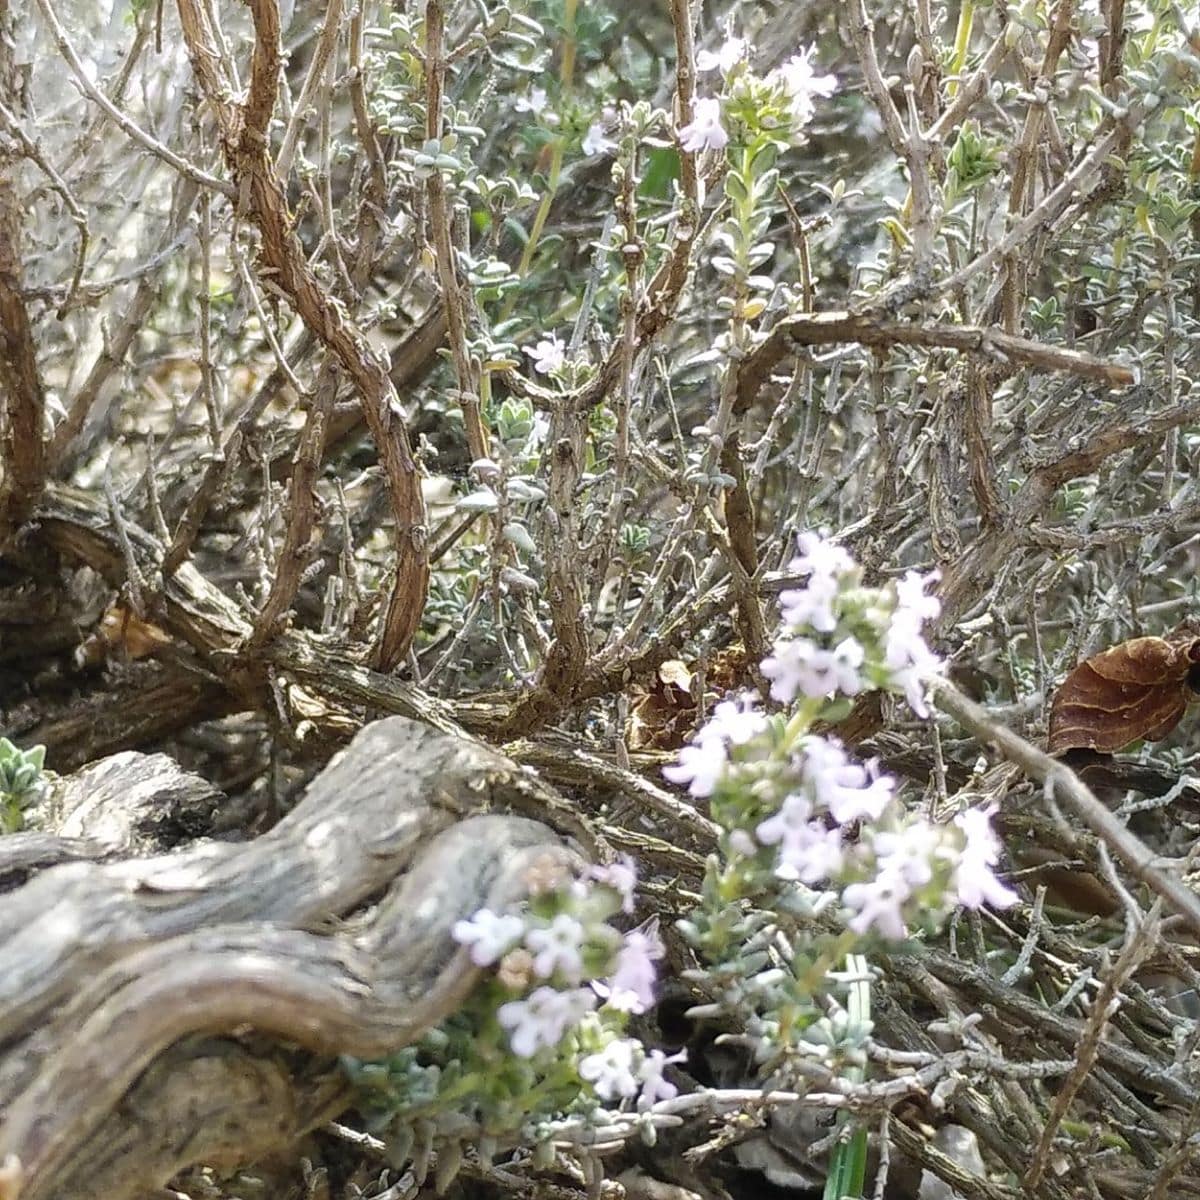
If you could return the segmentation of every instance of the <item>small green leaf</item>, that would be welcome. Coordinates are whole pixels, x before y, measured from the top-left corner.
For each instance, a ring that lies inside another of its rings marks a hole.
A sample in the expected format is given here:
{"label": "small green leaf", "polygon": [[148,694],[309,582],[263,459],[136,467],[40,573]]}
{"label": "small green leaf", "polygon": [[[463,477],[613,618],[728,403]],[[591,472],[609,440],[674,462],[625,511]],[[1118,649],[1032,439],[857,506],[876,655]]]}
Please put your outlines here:
{"label": "small green leaf", "polygon": [[457,500],[455,507],[460,510],[471,512],[492,512],[498,510],[499,504],[497,496],[489,489],[481,489]]}

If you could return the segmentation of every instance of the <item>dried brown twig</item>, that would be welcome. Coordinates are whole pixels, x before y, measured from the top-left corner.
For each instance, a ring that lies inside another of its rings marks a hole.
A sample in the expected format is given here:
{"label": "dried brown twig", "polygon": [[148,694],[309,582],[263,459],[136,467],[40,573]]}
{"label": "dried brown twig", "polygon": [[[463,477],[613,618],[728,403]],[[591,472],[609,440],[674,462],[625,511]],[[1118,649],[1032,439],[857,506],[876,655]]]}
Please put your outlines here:
{"label": "dried brown twig", "polygon": [[952,349],[958,352],[985,357],[1000,363],[1025,365],[1036,371],[1061,372],[1095,380],[1114,388],[1133,386],[1140,380],[1137,368],[1078,351],[1011,335],[999,329],[885,320],[871,314],[856,314],[849,312],[807,313],[782,319],[771,332],[740,364],[738,390],[741,403],[749,404],[765,384],[772,370],[795,347],[835,344],[857,344],[877,349],[905,346]]}
{"label": "dried brown twig", "polygon": [[397,397],[385,367],[340,306],[331,299],[308,266],[290,222],[284,190],[267,153],[267,128],[274,105],[279,69],[279,14],[276,0],[257,0],[250,6],[256,33],[249,90],[244,106],[230,102],[214,65],[217,57],[208,20],[198,0],[179,0],[180,18],[197,81],[216,114],[221,128],[223,150],[235,184],[239,204],[260,230],[260,276],[268,290],[279,290],[294,306],[310,330],[331,349],[361,393],[364,412],[388,479],[395,523],[395,578],[374,656],[381,668],[390,669],[405,655],[419,624],[425,601],[429,574],[424,505],[419,474]]}
{"label": "dried brown twig", "polygon": [[[43,437],[45,396],[37,359],[37,351],[22,289],[21,238],[24,214],[17,186],[19,158],[0,149],[0,390],[3,406],[0,446],[0,547],[17,531],[36,501],[45,479],[46,453]],[[7,0],[0,0],[0,96],[17,96],[20,92],[19,70],[15,60],[12,29],[13,17]]]}

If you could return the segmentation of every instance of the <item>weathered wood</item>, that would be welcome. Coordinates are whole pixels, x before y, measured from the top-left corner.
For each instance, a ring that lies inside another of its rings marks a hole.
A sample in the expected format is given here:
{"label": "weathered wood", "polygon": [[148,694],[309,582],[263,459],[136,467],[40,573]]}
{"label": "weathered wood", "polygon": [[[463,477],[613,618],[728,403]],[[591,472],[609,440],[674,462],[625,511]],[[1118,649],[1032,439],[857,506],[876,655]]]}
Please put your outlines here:
{"label": "weathered wood", "polygon": [[62,837],[83,839],[126,854],[160,851],[184,841],[209,834],[222,796],[218,790],[198,776],[182,770],[176,762],[162,754],[147,755],[127,750],[84,768],[65,781],[54,798],[64,816],[57,828]]}
{"label": "weathered wood", "polygon": [[46,745],[48,761],[64,772],[109,754],[159,742],[203,720],[218,718],[242,707],[222,686],[204,675],[176,664],[145,661],[124,666],[103,688],[74,703],[48,713],[42,708],[42,720],[19,728],[21,743]]}
{"label": "weathered wood", "polygon": [[[203,778],[185,771],[168,756],[123,752],[57,781],[27,815],[40,828],[0,837],[0,892],[13,890],[34,873],[65,863],[94,861],[158,853],[211,832],[223,795]],[[0,911],[0,929],[4,928],[4,909]],[[57,833],[43,832],[52,827]]]}
{"label": "weathered wood", "polygon": [[[216,1145],[233,1155],[237,1139],[205,1122],[227,1120],[207,1101],[188,1109],[161,1066],[187,1038],[256,1029],[329,1059],[340,1052],[375,1058],[409,1043],[454,1010],[474,984],[478,971],[449,935],[453,922],[484,905],[507,906],[525,895],[530,870],[555,862],[564,871],[575,858],[546,824],[494,810],[546,801],[549,792],[497,752],[398,717],[366,727],[311,785],[301,802],[270,832],[250,843],[203,842],[174,853],[122,862],[79,862],[48,868],[7,897],[0,918],[0,1110],[0,1162],[16,1162],[22,1200],[65,1195],[61,1182],[105,1161],[107,1200],[158,1185]],[[150,1077],[162,1080],[162,1104],[197,1124],[154,1154],[131,1156],[125,1176],[102,1149],[122,1142],[137,1119],[126,1099]],[[255,1153],[282,1130],[301,1131],[304,1120],[263,1118],[253,1086],[245,1103],[245,1154]],[[118,788],[123,763],[93,767],[90,778],[103,791]],[[142,780],[163,764],[128,755],[123,764]],[[83,830],[98,808],[85,803],[75,822]],[[383,890],[383,898],[362,918],[353,912]],[[259,1053],[252,1070],[274,1079]],[[327,1080],[319,1087],[327,1102],[337,1089]]]}
{"label": "weathered wood", "polygon": [[263,1038],[214,1038],[202,1036],[186,1039],[158,1058],[127,1093],[119,1109],[73,1150],[71,1167],[57,1190],[62,1200],[108,1200],[124,1194],[148,1193],[196,1162],[218,1170],[235,1169],[251,1157],[258,1163],[266,1155],[286,1151],[313,1129],[328,1123],[344,1110],[352,1095],[348,1079],[334,1062],[280,1049]]}
{"label": "weathered wood", "polygon": [[0,838],[0,894],[23,882],[29,875],[55,865],[105,857],[105,847],[89,841],[36,832],[20,832]]}

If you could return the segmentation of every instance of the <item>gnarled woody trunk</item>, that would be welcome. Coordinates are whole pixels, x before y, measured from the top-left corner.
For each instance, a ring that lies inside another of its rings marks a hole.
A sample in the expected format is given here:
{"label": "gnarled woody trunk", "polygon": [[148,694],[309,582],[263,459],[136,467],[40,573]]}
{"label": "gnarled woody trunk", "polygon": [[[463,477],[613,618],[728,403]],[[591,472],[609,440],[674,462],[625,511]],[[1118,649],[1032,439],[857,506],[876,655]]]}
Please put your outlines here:
{"label": "gnarled woody trunk", "polygon": [[[146,838],[168,805],[198,821],[216,801],[211,790],[160,756],[122,755],[82,774],[60,791],[70,837],[15,835],[0,842],[0,881],[29,876],[0,906],[0,1200],[138,1195],[198,1161],[228,1166],[283,1146],[348,1105],[350,1095],[332,1060],[339,1052],[374,1058],[410,1042],[457,1007],[475,982],[476,970],[449,934],[453,922],[484,905],[509,905],[522,896],[531,863],[572,854],[546,825],[502,810],[545,811],[546,789],[503,757],[479,745],[394,716],[366,727],[311,785],[300,803],[270,832],[249,843],[204,841],[172,853],[129,859],[113,856]],[[345,920],[382,890],[384,896],[361,920]]]}

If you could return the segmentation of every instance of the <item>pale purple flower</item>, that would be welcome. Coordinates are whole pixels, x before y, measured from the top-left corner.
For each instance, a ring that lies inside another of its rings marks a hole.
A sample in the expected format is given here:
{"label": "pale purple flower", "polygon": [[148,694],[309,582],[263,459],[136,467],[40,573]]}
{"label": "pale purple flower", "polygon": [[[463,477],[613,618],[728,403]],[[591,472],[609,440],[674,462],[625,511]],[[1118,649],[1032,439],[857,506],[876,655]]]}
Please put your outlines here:
{"label": "pale purple flower", "polygon": [[793,792],[786,796],[780,808],[776,813],[759,824],[755,830],[755,835],[764,845],[772,845],[783,842],[796,835],[808,826],[814,812],[810,798],[803,792]]}
{"label": "pale purple flower", "polygon": [[695,101],[693,108],[693,120],[679,130],[680,143],[685,151],[696,153],[707,149],[718,150],[722,149],[728,144],[728,135],[721,124],[720,101],[715,98],[702,98]]}
{"label": "pale purple flower", "polygon": [[850,636],[842,640],[833,650],[830,662],[830,671],[834,678],[836,690],[848,695],[854,695],[862,690],[863,682],[859,674],[859,669],[864,662],[865,654],[863,647],[856,638]]}
{"label": "pale purple flower", "polygon": [[747,56],[749,45],[746,39],[734,36],[728,36],[716,53],[701,49],[696,56],[696,69],[701,72],[709,72],[718,68],[723,76],[727,76],[739,62]]}
{"label": "pale purple flower", "polygon": [[665,767],[662,772],[669,781],[680,784],[687,783],[690,795],[701,797],[711,796],[728,765],[728,745],[745,745],[767,727],[766,715],[757,710],[755,698],[748,693],[738,699],[722,701],[716,705],[710,718],[695,734],[691,744],[680,749],[678,764]]}
{"label": "pale purple flower", "polygon": [[712,795],[728,764],[726,749],[723,739],[709,738],[699,743],[684,746],[679,752],[677,765],[669,765],[663,768],[663,774],[670,782],[688,785],[688,793],[695,797],[707,797]]}
{"label": "pale purple flower", "polygon": [[768,80],[781,85],[788,94],[791,104],[793,121],[800,127],[811,123],[815,111],[814,99],[831,97],[838,87],[836,77],[830,74],[817,76],[813,70],[812,57],[815,47],[807,47],[786,61],[768,75]]}
{"label": "pale purple flower", "polygon": [[829,830],[820,819],[813,820],[814,810],[810,799],[804,792],[788,794],[777,813],[760,823],[755,831],[758,840],[767,845],[779,845],[776,873],[780,878],[798,880],[811,886],[829,878],[841,871],[844,861],[841,830]]}
{"label": "pale purple flower", "polygon": [[862,690],[863,683],[858,671],[865,658],[862,646],[852,637],[847,637],[832,651],[820,648],[807,638],[778,641],[773,648],[774,653],[763,660],[762,671],[765,677],[772,680],[771,696],[786,704],[800,694],[816,699],[828,697],[839,691],[847,695],[854,695]]}
{"label": "pale purple flower", "polygon": [[832,605],[842,587],[842,577],[855,569],[854,560],[844,548],[814,532],[805,532],[798,536],[799,554],[790,561],[787,568],[789,573],[809,575],[805,588],[783,590],[777,600],[785,624],[797,629],[808,626],[819,632],[833,632],[838,622]]}
{"label": "pale purple flower", "polygon": [[919,622],[936,618],[941,613],[941,603],[938,597],[925,594],[925,588],[941,578],[941,571],[935,570],[923,575],[911,570],[894,583],[897,597],[897,611],[909,614]]}
{"label": "pale purple flower", "polygon": [[854,570],[855,561],[846,549],[816,532],[808,531],[798,535],[797,543],[800,553],[790,561],[787,568],[789,573],[800,574],[807,573],[816,578],[825,578],[836,582],[839,577]]}
{"label": "pale purple flower", "polygon": [[654,985],[657,974],[655,963],[664,953],[660,939],[639,930],[633,930],[625,934],[612,976],[603,987],[609,1007],[619,1011],[638,1013],[647,1011],[654,1003]]}
{"label": "pale purple flower", "polygon": [[738,699],[721,701],[714,708],[708,721],[697,733],[694,740],[699,742],[712,738],[718,739],[733,745],[744,745],[765,730],[767,723],[766,715],[757,709],[755,697],[751,694],[745,694]]}
{"label": "pale purple flower", "polygon": [[581,988],[563,992],[548,986],[538,987],[527,999],[508,1002],[497,1009],[497,1018],[502,1028],[509,1032],[510,1048],[518,1057],[531,1058],[539,1048],[556,1046],[567,1031],[595,1006],[596,998],[590,989]]}
{"label": "pale purple flower", "polygon": [[932,881],[934,860],[943,856],[944,843],[941,830],[926,820],[918,818],[899,830],[878,832],[871,841],[876,857],[878,876],[893,875],[902,880],[912,894],[923,888]]}
{"label": "pale purple flower", "polygon": [[757,852],[758,848],[753,839],[744,829],[732,829],[728,835],[728,844],[731,852],[739,854],[745,857],[753,857]]}
{"label": "pale purple flower", "polygon": [[884,937],[894,940],[902,940],[907,934],[902,909],[911,892],[904,880],[893,873],[879,876],[868,882],[852,884],[845,888],[842,898],[845,905],[855,912],[847,924],[854,932],[862,934],[874,926]]}
{"label": "pale purple flower", "polygon": [[941,611],[940,600],[935,596],[925,594],[925,588],[941,577],[937,570],[924,575],[909,570],[895,585],[897,603],[889,621],[885,642],[885,663],[890,673],[892,686],[904,691],[910,705],[920,717],[929,717],[929,711],[925,698],[925,677],[941,670],[942,662],[929,648],[921,631],[922,622],[936,617]]}
{"label": "pale purple flower", "polygon": [[971,808],[958,813],[954,818],[954,823],[963,833],[965,842],[964,855],[969,853],[977,856],[980,860],[992,866],[999,861],[1000,843],[991,825],[991,818],[996,812],[995,803],[983,808]]}
{"label": "pale purple flower", "polygon": [[806,587],[799,589],[787,589],[779,594],[778,603],[784,623],[793,629],[809,627],[819,632],[831,632],[836,628],[837,618],[833,605],[839,593],[839,586],[835,577],[815,576]]}
{"label": "pale purple flower", "polygon": [[873,776],[867,767],[848,758],[839,740],[811,735],[806,740],[802,749],[804,777],[817,804],[825,808],[840,826],[861,819],[878,820],[894,794],[895,781],[888,775]]}
{"label": "pale purple flower", "polygon": [[856,912],[848,926],[856,932],[863,933],[873,926],[886,937],[898,940],[907,935],[902,908],[909,899],[932,881],[934,860],[943,856],[942,836],[938,828],[924,820],[917,820],[900,830],[877,833],[871,841],[876,857],[876,875],[873,880],[850,885],[843,891],[843,902]]}
{"label": "pale purple flower", "polygon": [[845,848],[842,831],[838,828],[825,828],[814,822],[807,837],[802,844],[797,845],[792,857],[791,864],[796,871],[796,876],[800,881],[812,886],[840,875],[845,865]]}
{"label": "pale purple flower", "polygon": [[519,97],[516,101],[514,107],[517,112],[529,112],[535,115],[540,115],[547,106],[547,94],[545,89],[538,87],[533,87],[526,96]]}
{"label": "pale purple flower", "polygon": [[668,1056],[660,1049],[651,1049],[645,1056],[637,1072],[643,1087],[637,1103],[638,1111],[645,1111],[661,1100],[668,1100],[677,1095],[678,1089],[663,1077],[665,1065],[686,1061],[686,1052],[682,1050],[673,1055]]}
{"label": "pale purple flower", "polygon": [[487,966],[497,961],[521,939],[525,926],[524,919],[513,915],[498,915],[487,909],[480,909],[470,920],[460,920],[453,926],[452,935],[455,941],[470,947],[470,958],[476,966]]}
{"label": "pale purple flower", "polygon": [[584,154],[589,157],[614,150],[617,144],[605,136],[603,122],[597,121],[590,124],[582,142],[582,149]]}
{"label": "pale purple flower", "polygon": [[1018,894],[1003,884],[989,866],[983,866],[964,860],[956,870],[954,878],[954,886],[959,904],[967,908],[976,909],[986,906],[1001,909],[1009,907],[1019,899]]}
{"label": "pale purple flower", "polygon": [[549,418],[543,413],[538,412],[534,417],[531,430],[526,441],[525,453],[529,453],[541,447],[545,444],[549,431],[550,425]]}
{"label": "pale purple flower", "polygon": [[992,868],[999,862],[1000,844],[989,820],[996,809],[992,807],[966,810],[955,817],[955,824],[964,832],[965,844],[959,856],[953,880],[959,903],[968,908],[979,908],[986,905],[998,908],[1008,907],[1017,901],[1018,895],[998,880]]}
{"label": "pale purple flower", "polygon": [[[811,695],[814,684],[813,659],[822,652],[815,643],[805,638],[779,640],[774,644],[772,653],[761,662],[762,675],[771,681],[770,696],[781,703],[790,703],[799,694]],[[825,693],[819,690],[815,693],[818,698]]]}
{"label": "pale purple flower", "polygon": [[525,936],[525,945],[533,955],[534,970],[543,978],[548,978],[558,970],[573,983],[579,980],[582,970],[582,961],[580,951],[584,935],[583,925],[569,914],[561,913],[554,917],[548,926],[530,929]]}
{"label": "pale purple flower", "polygon": [[900,608],[891,616],[885,641],[885,661],[893,686],[903,690],[910,705],[918,716],[926,719],[930,714],[925,698],[925,677],[941,670],[942,660],[929,649],[920,631],[920,621],[909,608]]}
{"label": "pale purple flower", "polygon": [[581,1077],[591,1082],[596,1093],[604,1099],[612,1101],[635,1096],[639,1090],[639,1082],[634,1072],[635,1057],[640,1048],[640,1043],[632,1039],[615,1039],[598,1052],[580,1059],[578,1070]]}
{"label": "pale purple flower", "polygon": [[565,346],[556,334],[551,333],[537,342],[532,349],[526,347],[525,352],[533,361],[534,370],[542,374],[550,374],[562,368],[566,361]]}
{"label": "pale purple flower", "polygon": [[622,902],[622,912],[633,913],[637,874],[636,861],[630,856],[622,853],[614,863],[589,867],[587,877],[611,888],[620,895]]}

